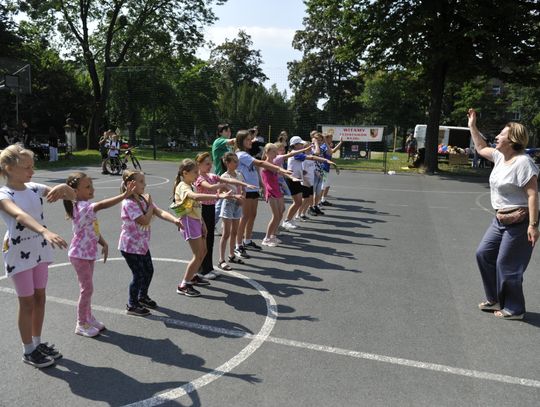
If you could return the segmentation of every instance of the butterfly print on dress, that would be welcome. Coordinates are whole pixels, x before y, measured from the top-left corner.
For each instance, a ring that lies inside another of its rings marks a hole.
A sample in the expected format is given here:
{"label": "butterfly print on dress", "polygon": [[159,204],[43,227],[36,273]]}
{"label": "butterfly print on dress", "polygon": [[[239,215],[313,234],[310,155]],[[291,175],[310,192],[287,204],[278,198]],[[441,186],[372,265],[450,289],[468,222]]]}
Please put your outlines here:
{"label": "butterfly print on dress", "polygon": [[44,247],[47,245],[47,241],[45,240],[44,239],[41,243],[41,246]]}
{"label": "butterfly print on dress", "polygon": [[23,231],[25,228],[25,226],[18,222],[17,221],[16,229],[20,231]]}
{"label": "butterfly print on dress", "polygon": [[13,245],[20,244],[21,242],[21,236],[16,237],[18,238],[11,238],[12,243]]}
{"label": "butterfly print on dress", "polygon": [[8,274],[12,272],[15,268],[15,266],[6,265],[8,266],[6,266]]}
{"label": "butterfly print on dress", "polygon": [[21,259],[29,259],[29,257],[31,253],[30,251],[28,252],[21,251],[20,254]]}
{"label": "butterfly print on dress", "polygon": [[38,256],[37,263],[40,263],[42,259],[41,256]]}
{"label": "butterfly print on dress", "polygon": [[38,193],[38,188],[36,187],[32,187],[31,189],[34,193]]}

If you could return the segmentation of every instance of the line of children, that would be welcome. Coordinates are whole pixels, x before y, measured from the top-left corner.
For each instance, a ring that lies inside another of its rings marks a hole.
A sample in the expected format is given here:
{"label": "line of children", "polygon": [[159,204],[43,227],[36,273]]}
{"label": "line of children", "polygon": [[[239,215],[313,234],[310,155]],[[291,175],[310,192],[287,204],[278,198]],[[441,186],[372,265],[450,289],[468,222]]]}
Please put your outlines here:
{"label": "line of children", "polygon": [[251,240],[252,236],[254,222],[257,214],[257,210],[259,195],[259,175],[256,168],[262,168],[275,171],[285,175],[291,175],[291,172],[269,162],[256,159],[248,153],[252,146],[252,135],[247,130],[241,130],[237,132],[236,139],[237,155],[239,162],[238,170],[242,175],[246,182],[257,188],[247,188],[246,199],[243,208],[243,212],[239,226],[239,231],[237,235],[237,246],[234,253],[239,257],[246,258],[251,257],[246,253],[246,249],[255,249],[260,251],[261,247]]}
{"label": "line of children", "polygon": [[[299,136],[295,136],[290,139],[291,152],[295,153],[293,156],[288,158],[288,168],[291,172],[293,176],[302,181],[287,180],[293,201],[287,212],[286,218],[282,225],[285,229],[289,230],[296,229],[298,226],[295,221],[295,217],[298,211],[304,207],[303,202],[303,197],[309,201],[309,196],[313,195],[312,189],[314,165],[310,165],[310,161],[317,161],[328,164],[336,164],[326,158],[320,157],[313,155],[307,155],[300,150],[306,148],[303,141]],[[307,159],[309,165],[304,165]],[[307,177],[304,176],[306,172]]]}
{"label": "line of children", "polygon": [[[272,218],[268,225],[262,245],[273,247],[280,243],[276,235],[285,210],[280,176],[287,176],[293,201],[283,225],[286,229],[295,228],[294,215],[298,211],[303,219],[308,209],[317,206],[312,195],[316,177],[316,162],[335,165],[331,160],[316,156],[323,153],[320,147],[318,135],[313,135],[313,145],[306,143],[299,137],[291,137],[292,152],[285,154],[283,145],[267,144],[264,150],[264,161],[255,159],[248,154],[252,141],[249,131],[240,130],[236,136],[237,153],[225,153],[222,162],[227,171],[221,176],[209,173],[212,163],[208,153],[198,156],[196,161],[186,159],[180,164],[173,189],[174,203],[171,207],[179,217],[175,217],[155,205],[150,195],[145,193],[145,175],[138,171],[127,171],[123,174],[121,194],[95,203],[89,201],[95,196],[91,178],[81,172],[70,174],[66,183],[53,188],[30,182],[33,174],[33,153],[16,144],[7,148],[0,153],[0,172],[7,180],[6,185],[0,189],[0,214],[8,228],[4,242],[4,262],[7,275],[12,278],[19,298],[19,328],[24,350],[23,361],[39,368],[51,365],[62,354],[52,345],[42,342],[41,336],[45,307],[45,290],[49,265],[52,261],[51,247],[67,248],[67,243],[60,237],[43,226],[43,195],[50,203],[63,198],[67,215],[73,222],[73,235],[68,254],[77,274],[80,290],[75,333],[87,337],[95,336],[106,327],[93,316],[91,308],[94,263],[98,256],[97,246],[101,244],[104,263],[108,255],[108,245],[99,231],[96,212],[122,202],[121,216],[122,227],[118,246],[132,273],[126,314],[137,316],[147,316],[158,304],[147,295],[154,271],[149,247],[150,224],[154,215],[177,226],[190,246],[193,256],[177,289],[178,294],[196,298],[201,293],[192,286],[210,285],[209,281],[196,274],[198,270],[211,271],[213,243],[207,242],[208,230],[215,221],[215,201],[221,199],[223,203],[218,215],[223,219],[224,231],[220,244],[219,266],[223,270],[232,270],[225,257],[227,241],[229,245],[228,262],[243,263],[243,258],[249,258],[245,249],[261,248],[250,239],[257,210],[259,183],[257,168],[262,168],[261,174],[266,198],[272,212]],[[210,206],[203,222],[202,204]],[[287,158],[288,170],[280,166]],[[202,266],[208,253],[206,267]],[[305,155],[310,150],[314,155]]]}

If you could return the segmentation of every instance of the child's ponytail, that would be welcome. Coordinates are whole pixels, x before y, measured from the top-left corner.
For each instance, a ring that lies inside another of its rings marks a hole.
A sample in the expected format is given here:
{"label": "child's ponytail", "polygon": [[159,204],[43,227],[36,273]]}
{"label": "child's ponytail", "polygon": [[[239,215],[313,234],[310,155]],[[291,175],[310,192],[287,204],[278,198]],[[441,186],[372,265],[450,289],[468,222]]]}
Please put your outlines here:
{"label": "child's ponytail", "polygon": [[[66,181],[67,185],[76,190],[78,188],[80,180],[88,176],[84,172],[77,172],[69,175]],[[63,204],[66,212],[66,219],[73,219],[73,214],[74,206],[73,201],[69,200],[63,200]]]}

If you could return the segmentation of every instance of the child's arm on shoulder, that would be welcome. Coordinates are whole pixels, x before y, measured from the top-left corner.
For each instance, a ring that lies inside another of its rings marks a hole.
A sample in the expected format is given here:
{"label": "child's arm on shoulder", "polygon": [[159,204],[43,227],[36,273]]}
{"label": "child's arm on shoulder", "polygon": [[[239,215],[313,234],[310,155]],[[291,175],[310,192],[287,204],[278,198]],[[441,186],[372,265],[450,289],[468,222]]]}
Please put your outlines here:
{"label": "child's arm on shoulder", "polygon": [[174,224],[180,229],[183,229],[183,225],[181,221],[181,218],[178,218],[167,212],[156,206],[154,206],[154,214],[159,218]]}
{"label": "child's arm on shoulder", "polygon": [[189,191],[186,195],[187,197],[197,201],[201,201],[217,199],[232,199],[232,192],[230,189],[228,192],[224,192],[213,194],[208,194],[198,193],[191,191]]}
{"label": "child's arm on shoulder", "polygon": [[102,250],[103,262],[106,263],[108,256],[108,245],[101,234],[100,235],[98,242],[102,247]]}
{"label": "child's arm on shoulder", "polygon": [[257,186],[249,184],[234,178],[226,178],[220,177],[220,181],[225,184],[229,184],[241,186],[247,188],[253,189],[257,188]]}
{"label": "child's arm on shoulder", "polygon": [[125,192],[114,197],[104,199],[95,203],[94,208],[94,212],[100,211],[100,210],[109,208],[119,203],[123,200],[133,195],[134,191],[136,187],[136,181],[130,181],[126,186],[126,190]]}
{"label": "child's arm on shoulder", "polygon": [[49,230],[38,222],[30,215],[25,212],[13,202],[7,199],[0,200],[0,210],[2,210],[12,217],[18,222],[33,231],[41,235],[50,243],[53,248],[56,246],[59,248],[67,248],[68,245],[64,239],[55,233]]}
{"label": "child's arm on shoulder", "polygon": [[203,187],[204,189],[213,191],[216,190],[216,191],[222,189],[226,187],[226,181],[220,177],[220,183],[214,184],[210,184],[210,183],[206,181],[202,181],[199,185]]}
{"label": "child's arm on shoulder", "polygon": [[151,196],[148,193],[147,198],[148,209],[147,212],[140,216],[135,219],[135,223],[136,222],[141,225],[145,226],[149,224],[150,224],[152,217],[154,214],[154,207]]}
{"label": "child's arm on shoulder", "polygon": [[60,199],[65,200],[76,201],[76,191],[67,184],[64,183],[57,185],[54,187],[45,186],[44,193],[46,196],[47,202],[52,203]]}
{"label": "child's arm on shoulder", "polygon": [[297,150],[293,150],[290,152],[286,154],[281,156],[282,157],[285,159],[287,159],[297,154],[306,152],[312,148],[311,145],[307,145],[309,146],[302,148],[304,149]]}

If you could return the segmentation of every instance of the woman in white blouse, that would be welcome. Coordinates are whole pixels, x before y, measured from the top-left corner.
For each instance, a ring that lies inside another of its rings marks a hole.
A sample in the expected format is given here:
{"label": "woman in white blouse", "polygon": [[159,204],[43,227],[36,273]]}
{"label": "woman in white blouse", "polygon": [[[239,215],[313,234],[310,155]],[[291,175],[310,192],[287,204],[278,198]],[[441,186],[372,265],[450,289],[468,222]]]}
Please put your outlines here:
{"label": "woman in white blouse", "polygon": [[491,203],[497,214],[488,228],[476,252],[476,256],[482,279],[487,300],[479,304],[479,308],[484,311],[494,312],[495,316],[502,319],[523,319],[525,311],[525,303],[522,286],[524,273],[530,260],[533,248],[539,237],[538,224],[538,193],[537,180],[539,170],[530,157],[524,153],[528,142],[528,135],[525,127],[519,123],[509,122],[495,139],[495,147],[489,147],[476,126],[476,113],[474,109],[468,109],[468,123],[478,154],[495,164],[490,176]]}

